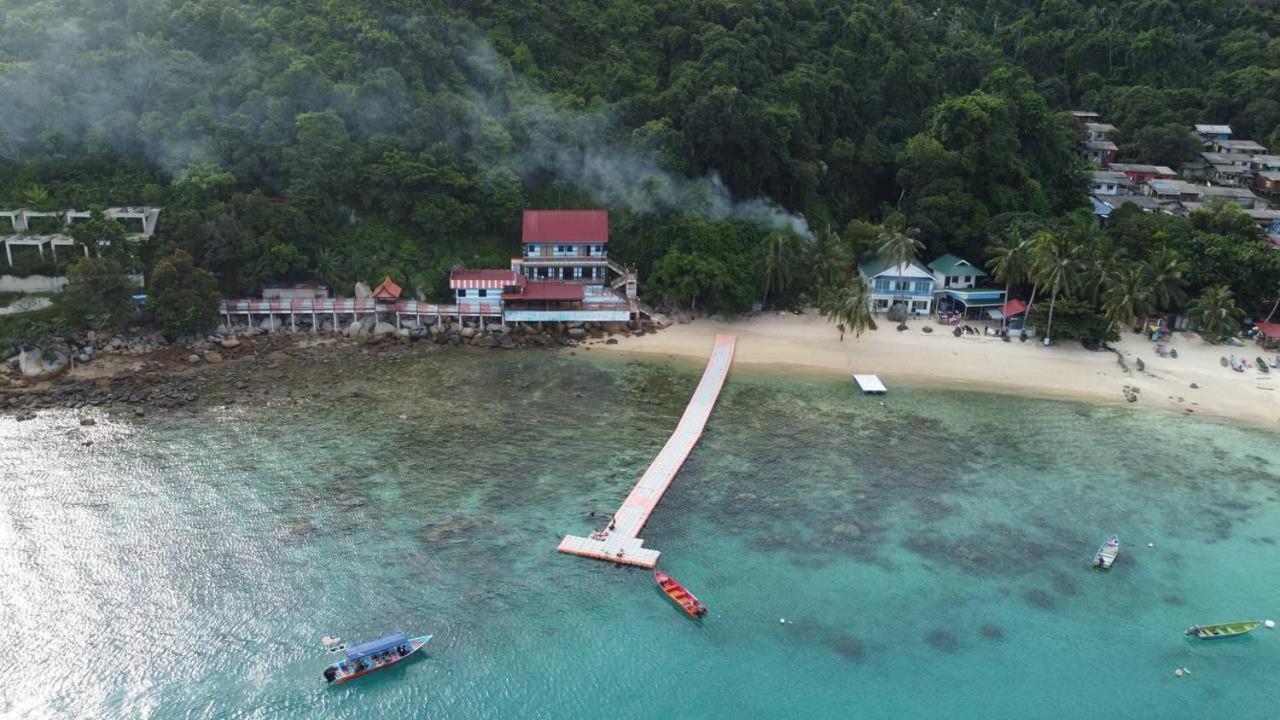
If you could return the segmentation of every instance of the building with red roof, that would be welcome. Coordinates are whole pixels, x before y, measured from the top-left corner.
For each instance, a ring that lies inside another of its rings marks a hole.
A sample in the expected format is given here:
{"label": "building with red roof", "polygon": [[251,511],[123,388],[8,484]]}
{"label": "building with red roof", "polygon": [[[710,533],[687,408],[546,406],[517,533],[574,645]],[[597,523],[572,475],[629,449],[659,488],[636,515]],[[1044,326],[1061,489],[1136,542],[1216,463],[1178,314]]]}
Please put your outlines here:
{"label": "building with red roof", "polygon": [[636,312],[636,276],[634,272],[610,260],[607,251],[609,237],[608,214],[606,210],[525,210],[522,217],[521,256],[512,258],[509,270],[487,269],[459,269],[450,274],[450,287],[455,293],[460,308],[500,303],[504,319],[515,322],[626,321]]}
{"label": "building with red roof", "polygon": [[1280,348],[1280,323],[1272,322],[1259,322],[1254,325],[1258,332],[1256,336],[1256,342],[1265,349],[1275,349]]}

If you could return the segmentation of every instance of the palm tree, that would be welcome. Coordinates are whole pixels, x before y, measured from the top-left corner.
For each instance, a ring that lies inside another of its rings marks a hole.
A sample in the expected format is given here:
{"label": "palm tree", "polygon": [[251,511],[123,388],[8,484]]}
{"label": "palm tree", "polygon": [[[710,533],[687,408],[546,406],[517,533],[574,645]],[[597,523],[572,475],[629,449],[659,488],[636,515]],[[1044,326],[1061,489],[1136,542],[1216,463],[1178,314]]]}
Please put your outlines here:
{"label": "palm tree", "polygon": [[[994,278],[1005,283],[1004,297],[1007,304],[1009,300],[1009,293],[1013,285],[1025,282],[1030,274],[1032,257],[1031,243],[1015,231],[1006,242],[994,244],[988,248],[988,254],[993,258],[990,265]],[[1008,317],[1002,317],[1001,330],[1005,329]]]}
{"label": "palm tree", "polygon": [[1107,336],[1113,327],[1132,326],[1139,319],[1145,317],[1152,304],[1152,293],[1148,280],[1148,270],[1144,263],[1132,263],[1127,267],[1114,273],[1103,295],[1103,315],[1109,322]]}
{"label": "palm tree", "polygon": [[1040,282],[1040,276],[1038,272],[1037,260],[1041,246],[1053,241],[1053,237],[1048,231],[1036,231],[1029,240],[1030,244],[1031,260],[1029,265],[1027,278],[1033,282],[1033,288],[1025,311],[1023,328],[1024,336],[1031,318]]}
{"label": "palm tree", "polygon": [[879,236],[878,253],[888,266],[894,268],[904,265],[910,265],[916,258],[918,253],[925,248],[923,243],[917,239],[918,230],[914,228],[903,228],[892,226],[884,226]]}
{"label": "palm tree", "polygon": [[760,262],[760,276],[763,292],[761,306],[765,305],[771,293],[784,293],[792,281],[795,262],[794,236],[789,233],[773,232],[763,242],[763,255]]}
{"label": "palm tree", "polygon": [[1081,267],[1078,248],[1064,235],[1046,235],[1035,249],[1035,272],[1041,284],[1051,288],[1051,306],[1045,336],[1047,342],[1051,342],[1053,314],[1059,292],[1071,292],[1076,284],[1077,276]]}
{"label": "palm tree", "polygon": [[1176,252],[1167,248],[1161,248],[1153,253],[1148,264],[1148,283],[1155,307],[1165,310],[1173,310],[1182,306],[1187,300],[1185,289],[1187,282],[1182,275],[1189,269],[1189,264],[1182,260]]}
{"label": "palm tree", "polygon": [[1083,276],[1081,284],[1081,294],[1083,298],[1096,305],[1100,302],[1109,286],[1118,279],[1117,274],[1126,267],[1121,254],[1109,245],[1105,247],[1096,247],[1083,264]]}
{"label": "palm tree", "polygon": [[819,311],[831,321],[847,326],[858,338],[863,331],[877,329],[871,306],[871,292],[865,280],[859,275],[855,275],[844,284],[824,294],[823,302]]}
{"label": "palm tree", "polygon": [[1202,293],[1188,308],[1188,317],[1200,324],[1202,336],[1210,342],[1216,342],[1236,332],[1239,327],[1239,319],[1244,313],[1237,305],[1231,290],[1226,285],[1206,288]]}

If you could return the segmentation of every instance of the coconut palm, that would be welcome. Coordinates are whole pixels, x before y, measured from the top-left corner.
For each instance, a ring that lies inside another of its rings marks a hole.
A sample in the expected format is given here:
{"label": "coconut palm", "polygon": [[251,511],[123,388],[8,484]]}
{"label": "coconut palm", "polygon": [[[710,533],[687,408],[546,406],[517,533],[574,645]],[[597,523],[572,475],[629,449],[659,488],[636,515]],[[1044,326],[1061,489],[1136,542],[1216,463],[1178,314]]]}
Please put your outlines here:
{"label": "coconut palm", "polygon": [[[992,258],[990,265],[994,278],[1005,283],[1004,297],[1007,304],[1012,286],[1026,281],[1030,273],[1032,258],[1031,243],[1015,231],[1007,241],[989,246],[988,253]],[[1004,330],[1007,322],[1007,317],[1002,317],[1001,329]]]}
{"label": "coconut palm", "polygon": [[1188,318],[1200,324],[1202,337],[1211,342],[1217,342],[1226,337],[1235,333],[1240,327],[1239,321],[1244,312],[1237,306],[1232,290],[1225,286],[1218,286],[1205,289],[1198,298],[1188,306]]}
{"label": "coconut palm", "polygon": [[916,258],[919,252],[924,249],[923,243],[917,239],[918,230],[914,228],[904,228],[886,225],[879,234],[877,251],[881,258],[886,262],[888,267],[898,267],[904,265],[910,265]]}
{"label": "coconut palm", "polygon": [[1113,327],[1133,326],[1138,320],[1145,317],[1152,304],[1152,293],[1148,280],[1148,270],[1143,263],[1131,263],[1126,267],[1112,274],[1112,278],[1103,294],[1103,316],[1109,321],[1108,336]]}
{"label": "coconut palm", "polygon": [[774,232],[765,238],[759,269],[763,295],[761,303],[762,307],[766,304],[771,293],[778,294],[786,291],[792,281],[798,253],[796,252],[795,235],[783,232]]}
{"label": "coconut palm", "polygon": [[845,326],[858,337],[863,331],[877,329],[871,306],[871,292],[865,280],[860,276],[856,275],[840,286],[825,294],[819,311],[831,321]]}
{"label": "coconut palm", "polygon": [[1081,267],[1079,248],[1064,235],[1045,234],[1036,245],[1035,252],[1034,271],[1040,283],[1051,289],[1051,306],[1045,336],[1051,342],[1053,314],[1057,296],[1061,292],[1071,293],[1076,284]]}
{"label": "coconut palm", "polygon": [[1149,287],[1155,307],[1165,310],[1173,310],[1179,308],[1185,303],[1187,298],[1185,290],[1187,283],[1183,276],[1190,266],[1175,251],[1165,248],[1161,248],[1153,253],[1147,266]]}
{"label": "coconut palm", "polygon": [[1117,280],[1117,275],[1126,267],[1121,254],[1106,242],[1105,246],[1095,247],[1082,264],[1080,296],[1095,305],[1102,301],[1107,288]]}

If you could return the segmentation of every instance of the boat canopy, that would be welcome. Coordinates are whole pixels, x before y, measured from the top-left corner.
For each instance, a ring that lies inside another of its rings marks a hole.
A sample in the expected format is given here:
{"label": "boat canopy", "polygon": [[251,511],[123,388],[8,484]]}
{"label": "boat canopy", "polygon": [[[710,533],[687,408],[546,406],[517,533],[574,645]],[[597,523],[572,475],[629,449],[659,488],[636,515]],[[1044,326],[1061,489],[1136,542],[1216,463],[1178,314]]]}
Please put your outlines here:
{"label": "boat canopy", "polygon": [[353,661],[391,649],[407,643],[407,639],[404,633],[395,633],[384,637],[364,642],[349,648],[346,651],[348,659]]}

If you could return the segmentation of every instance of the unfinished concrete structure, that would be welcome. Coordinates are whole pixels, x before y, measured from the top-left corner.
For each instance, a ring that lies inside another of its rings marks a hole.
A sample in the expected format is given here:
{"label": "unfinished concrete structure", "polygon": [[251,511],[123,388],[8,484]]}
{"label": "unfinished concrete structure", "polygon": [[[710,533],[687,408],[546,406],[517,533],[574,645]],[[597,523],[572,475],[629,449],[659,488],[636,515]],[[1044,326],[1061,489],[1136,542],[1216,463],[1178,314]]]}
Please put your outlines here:
{"label": "unfinished concrete structure", "polygon": [[[31,220],[41,218],[55,218],[60,228],[64,228],[78,219],[89,219],[92,211],[71,209],[52,211],[40,211],[23,208],[13,210],[0,210],[0,218],[6,218],[11,222],[12,234],[0,235],[3,242],[8,266],[13,267],[12,246],[35,246],[43,258],[45,245],[49,246],[52,256],[57,259],[57,246],[71,247],[76,244],[75,240],[64,232],[42,233],[31,233]],[[141,222],[141,231],[127,234],[125,239],[138,240],[149,238],[154,234],[161,208],[144,206],[105,208],[104,215],[108,218],[119,220],[136,220]],[[88,257],[88,247],[83,251]]]}

